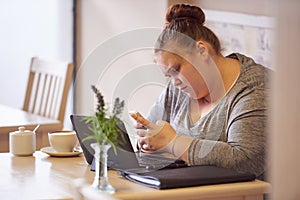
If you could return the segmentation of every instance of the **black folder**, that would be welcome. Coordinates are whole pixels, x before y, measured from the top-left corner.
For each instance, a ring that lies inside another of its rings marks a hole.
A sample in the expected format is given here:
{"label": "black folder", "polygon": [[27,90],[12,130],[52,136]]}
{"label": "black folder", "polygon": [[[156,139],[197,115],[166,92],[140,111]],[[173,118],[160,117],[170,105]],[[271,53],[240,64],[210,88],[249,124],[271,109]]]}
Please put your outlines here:
{"label": "black folder", "polygon": [[235,171],[230,169],[214,166],[208,166],[193,166],[181,168],[167,169],[163,169],[155,171],[144,172],[124,171],[119,171],[119,173],[125,178],[131,181],[150,187],[158,189],[166,189],[186,187],[206,185],[219,184],[239,182],[252,181],[256,178],[254,174],[248,173],[243,173]]}

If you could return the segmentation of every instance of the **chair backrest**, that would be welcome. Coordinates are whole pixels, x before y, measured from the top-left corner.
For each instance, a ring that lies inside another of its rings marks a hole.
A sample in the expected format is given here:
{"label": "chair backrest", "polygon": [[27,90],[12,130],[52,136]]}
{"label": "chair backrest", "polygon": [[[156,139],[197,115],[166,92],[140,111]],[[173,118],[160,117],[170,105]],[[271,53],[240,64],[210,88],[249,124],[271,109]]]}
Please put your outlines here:
{"label": "chair backrest", "polygon": [[63,62],[59,61],[49,61],[40,59],[36,57],[31,58],[30,71],[24,103],[23,108],[25,111],[61,121],[63,123],[64,119],[67,101],[69,90],[71,84],[73,71],[74,67],[72,63]]}

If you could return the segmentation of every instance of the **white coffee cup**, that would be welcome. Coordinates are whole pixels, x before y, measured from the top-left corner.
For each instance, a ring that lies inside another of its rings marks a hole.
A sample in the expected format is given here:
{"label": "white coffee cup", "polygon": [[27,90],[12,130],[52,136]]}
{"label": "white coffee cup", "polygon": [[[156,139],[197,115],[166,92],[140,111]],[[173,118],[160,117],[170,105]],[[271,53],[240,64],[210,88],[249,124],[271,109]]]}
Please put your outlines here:
{"label": "white coffee cup", "polygon": [[48,134],[49,142],[52,148],[57,152],[72,152],[78,143],[78,140],[75,131],[69,130],[59,130],[61,131],[57,131],[49,133]]}

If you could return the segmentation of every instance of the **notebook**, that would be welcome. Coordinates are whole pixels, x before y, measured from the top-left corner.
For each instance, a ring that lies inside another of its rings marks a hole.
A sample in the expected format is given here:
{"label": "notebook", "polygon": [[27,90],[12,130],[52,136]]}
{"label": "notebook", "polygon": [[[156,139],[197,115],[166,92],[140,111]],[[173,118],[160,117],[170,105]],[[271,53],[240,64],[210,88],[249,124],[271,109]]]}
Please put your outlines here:
{"label": "notebook", "polygon": [[255,175],[250,173],[244,173],[221,167],[213,166],[205,166],[192,166],[183,168],[169,169],[163,169],[155,171],[138,173],[129,170],[125,171],[119,171],[119,173],[125,178],[131,181],[150,187],[157,189],[166,189],[186,187],[207,185],[240,182],[251,181],[255,180]]}
{"label": "notebook", "polygon": [[[115,154],[112,147],[108,150],[108,167],[113,169],[120,170],[129,170],[136,172],[146,172],[155,170],[163,168],[173,168],[186,167],[187,165],[185,162],[179,159],[167,157],[161,154],[148,154],[142,153],[142,154],[134,152],[134,150],[125,126],[123,122],[121,122],[117,125],[120,131],[118,133],[118,139],[123,142],[117,145],[116,146],[117,153]],[[94,159],[94,151],[90,145],[95,141],[90,140],[83,142],[81,141],[87,136],[94,133],[89,129],[90,124],[88,124],[83,120],[84,116],[82,115],[76,115],[74,114],[70,116],[70,118],[73,126],[87,162],[91,165],[91,170],[94,170],[93,157]]]}

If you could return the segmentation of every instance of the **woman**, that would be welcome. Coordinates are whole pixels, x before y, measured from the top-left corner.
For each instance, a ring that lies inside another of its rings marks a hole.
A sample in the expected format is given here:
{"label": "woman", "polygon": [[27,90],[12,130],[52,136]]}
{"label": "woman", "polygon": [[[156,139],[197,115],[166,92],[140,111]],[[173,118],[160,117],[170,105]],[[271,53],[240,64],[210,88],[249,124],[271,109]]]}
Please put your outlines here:
{"label": "woman", "polygon": [[267,106],[267,95],[270,93],[266,82],[269,70],[260,65],[255,63],[252,59],[237,53],[224,57],[221,53],[221,48],[219,40],[211,30],[204,26],[205,16],[201,8],[195,6],[183,4],[178,4],[170,7],[166,14],[166,23],[163,31],[157,41],[155,52],[155,62],[160,65],[163,73],[171,80],[156,102],[146,119],[138,113],[130,114],[137,122],[136,128],[146,127],[146,129],[138,129],[139,143],[142,151],[151,153],[157,151],[162,151],[171,153],[192,165],[214,165],[233,169],[238,171],[251,172],[262,180],[265,169]]}

